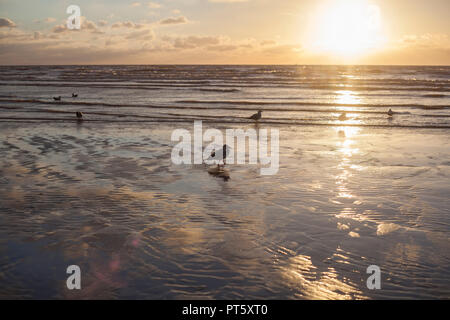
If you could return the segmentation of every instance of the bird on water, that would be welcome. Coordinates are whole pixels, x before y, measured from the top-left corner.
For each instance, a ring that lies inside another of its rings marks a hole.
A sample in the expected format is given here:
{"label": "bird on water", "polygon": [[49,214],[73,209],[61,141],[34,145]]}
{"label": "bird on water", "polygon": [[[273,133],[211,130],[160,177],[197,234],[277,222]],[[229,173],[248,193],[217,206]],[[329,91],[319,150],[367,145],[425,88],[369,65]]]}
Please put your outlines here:
{"label": "bird on water", "polygon": [[82,120],[83,116],[82,112],[78,111],[77,113],[76,111],[76,116],[78,120],[78,121]]}
{"label": "bird on water", "polygon": [[61,96],[57,96],[59,97],[54,97],[52,98],[56,101],[61,101]]}
{"label": "bird on water", "polygon": [[[224,167],[226,163],[226,159],[227,157],[230,153],[230,148],[228,145],[224,144],[222,148],[217,150],[213,150],[210,156],[207,160],[212,161],[210,160],[214,160],[223,161],[222,167]],[[218,166],[217,168],[219,169],[221,165],[218,162]]]}
{"label": "bird on water", "polygon": [[347,120],[347,116],[345,112],[343,113],[339,116],[339,120],[342,121],[343,121]]}
{"label": "bird on water", "polygon": [[256,121],[257,121],[261,119],[262,117],[262,110],[259,110],[258,112],[254,114],[250,117],[248,118]]}

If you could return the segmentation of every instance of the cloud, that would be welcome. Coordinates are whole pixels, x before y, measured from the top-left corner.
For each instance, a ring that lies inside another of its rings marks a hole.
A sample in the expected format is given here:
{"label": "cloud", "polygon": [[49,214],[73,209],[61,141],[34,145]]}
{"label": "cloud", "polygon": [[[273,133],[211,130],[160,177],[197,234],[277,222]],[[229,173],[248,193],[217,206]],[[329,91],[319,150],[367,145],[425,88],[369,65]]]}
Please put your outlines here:
{"label": "cloud", "polygon": [[62,25],[57,25],[52,28],[52,32],[55,33],[62,33],[68,31],[67,27],[65,26],[67,25],[60,24]]}
{"label": "cloud", "polygon": [[13,21],[7,18],[0,18],[0,28],[2,27],[6,27],[13,28],[17,26]]}
{"label": "cloud", "polygon": [[70,31],[89,31],[97,34],[104,33],[99,30],[97,25],[92,21],[88,20],[86,17],[82,16],[81,19],[81,28],[80,30],[74,29],[72,30],[68,29],[66,25],[64,24],[57,25],[52,28],[52,32],[55,33],[64,33]]}
{"label": "cloud", "polygon": [[235,3],[244,2],[251,1],[249,0],[208,0],[209,2],[216,3]]}
{"label": "cloud", "polygon": [[[24,33],[17,29],[11,29],[6,32],[0,33],[0,38],[9,37],[0,42],[0,59],[6,64],[50,64],[69,64],[124,63],[187,63],[241,63],[265,63],[269,62],[293,63],[298,62],[297,46],[274,47],[262,46],[254,39],[232,39],[224,35],[211,36],[195,35],[188,36],[176,35],[170,35],[156,36],[151,28],[146,24],[144,29],[125,28],[113,33],[111,29],[106,29],[106,34],[100,37],[95,35],[93,24],[86,24],[84,31],[74,33],[69,36],[60,36],[67,30],[64,25],[55,26],[55,31],[61,29],[60,33],[50,32],[46,34],[40,32]],[[271,55],[266,54],[268,49],[273,49]]]}
{"label": "cloud", "polygon": [[41,32],[37,31],[35,31],[33,35],[34,40],[38,40],[42,38],[43,38],[43,34]]}
{"label": "cloud", "polygon": [[108,62],[112,63],[128,59],[137,55],[142,54],[143,51],[142,46],[134,48],[124,47],[114,47],[96,46],[90,43],[77,43],[70,41],[35,41],[31,42],[9,43],[0,43],[0,57],[11,63],[19,64],[23,63],[32,64],[44,64],[48,63],[63,64],[80,63],[78,64],[97,62]]}
{"label": "cloud", "polygon": [[276,41],[272,40],[264,40],[260,42],[260,45],[262,46],[273,45],[271,46],[276,45]]}
{"label": "cloud", "polygon": [[413,34],[409,35],[404,35],[398,42],[399,45],[405,47],[433,48],[437,48],[450,47],[450,39],[448,34],[434,34],[426,33],[428,34],[417,35]]}
{"label": "cloud", "polygon": [[150,2],[146,5],[151,9],[157,9],[162,7],[162,5],[158,3],[152,2]]}
{"label": "cloud", "polygon": [[263,50],[263,53],[270,55],[278,55],[276,56],[283,55],[289,55],[293,53],[297,53],[301,51],[301,47],[297,45],[276,45],[278,46],[273,46]]}
{"label": "cloud", "polygon": [[154,39],[154,35],[153,31],[149,29],[144,29],[146,30],[139,31],[135,31],[130,33],[125,36],[125,39],[129,39],[138,40],[136,39],[143,40],[150,40]]}
{"label": "cloud", "polygon": [[97,25],[94,22],[87,20],[83,22],[82,22],[81,26],[82,30],[83,28],[89,30],[94,31],[98,29]]}
{"label": "cloud", "polygon": [[158,22],[162,25],[168,25],[181,24],[188,23],[188,19],[186,17],[182,16],[178,17],[172,17],[164,19]]}
{"label": "cloud", "polygon": [[117,22],[115,23],[110,27],[115,28],[128,28],[139,29],[145,26],[142,24],[135,23],[130,21],[126,21],[124,22]]}
{"label": "cloud", "polygon": [[17,29],[10,29],[10,31],[2,32],[0,32],[0,39],[11,40],[22,40],[26,41],[30,39],[29,35]]}
{"label": "cloud", "polygon": [[219,45],[211,46],[207,47],[207,50],[212,51],[228,51],[235,50],[239,47],[235,45],[231,45],[223,44],[224,45]]}
{"label": "cloud", "polygon": [[448,34],[437,33],[435,34],[427,33],[425,34],[413,34],[405,35],[398,39],[387,44],[386,47],[374,52],[363,58],[357,63],[366,64],[375,64],[382,60],[384,64],[395,64],[402,65],[406,64],[429,65],[449,65],[450,49],[450,38]]}
{"label": "cloud", "polygon": [[178,37],[174,38],[170,37],[163,37],[163,40],[168,42],[172,42],[174,48],[181,49],[193,49],[198,47],[214,45],[218,45],[221,42],[219,37],[205,36],[190,36],[188,37]]}

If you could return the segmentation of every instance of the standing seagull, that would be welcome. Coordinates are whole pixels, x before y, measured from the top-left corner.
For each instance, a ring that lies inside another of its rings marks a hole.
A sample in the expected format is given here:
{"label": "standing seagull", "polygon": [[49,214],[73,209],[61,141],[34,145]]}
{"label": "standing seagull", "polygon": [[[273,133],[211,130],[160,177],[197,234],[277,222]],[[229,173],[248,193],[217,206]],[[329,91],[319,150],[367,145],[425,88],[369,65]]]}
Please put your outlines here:
{"label": "standing seagull", "polygon": [[347,116],[345,112],[343,113],[339,116],[339,120],[342,121],[343,121],[347,120]]}
{"label": "standing seagull", "polygon": [[[221,166],[225,166],[226,162],[226,158],[230,153],[230,148],[228,145],[224,144],[221,150],[213,150],[210,156],[207,160],[211,161],[212,160],[216,160],[220,161],[221,160],[223,161],[223,165]],[[218,165],[217,169],[220,169],[220,165],[218,162]]]}
{"label": "standing seagull", "polygon": [[250,117],[248,118],[256,121],[257,121],[261,119],[262,117],[262,110],[259,110],[258,112]]}
{"label": "standing seagull", "polygon": [[81,121],[83,116],[82,112],[78,112],[80,111],[76,112],[76,114],[78,121]]}
{"label": "standing seagull", "polygon": [[387,113],[389,117],[392,117],[394,115],[394,111],[393,113],[392,109],[389,109],[388,113]]}

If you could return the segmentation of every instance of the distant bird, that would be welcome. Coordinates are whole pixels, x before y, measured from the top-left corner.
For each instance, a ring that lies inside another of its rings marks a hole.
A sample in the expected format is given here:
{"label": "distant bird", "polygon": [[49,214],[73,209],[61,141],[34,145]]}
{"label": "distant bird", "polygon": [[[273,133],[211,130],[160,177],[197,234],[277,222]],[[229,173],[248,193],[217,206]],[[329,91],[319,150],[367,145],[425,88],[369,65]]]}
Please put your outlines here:
{"label": "distant bird", "polygon": [[258,112],[254,114],[250,117],[248,118],[256,121],[257,121],[261,119],[262,117],[262,110],[259,110]]}
{"label": "distant bird", "polygon": [[341,121],[343,121],[347,120],[347,116],[345,112],[341,114],[338,119]]}
{"label": "distant bird", "polygon": [[72,93],[72,97],[78,97],[78,94]]}
{"label": "distant bird", "polygon": [[[223,149],[213,150],[210,156],[207,160],[211,161],[212,160],[216,160],[220,161],[221,160],[223,161],[223,165],[221,166],[225,166],[227,157],[230,153],[230,149],[231,149],[228,145],[224,144],[222,148]],[[218,162],[218,167],[216,168],[220,168],[220,164]]]}
{"label": "distant bird", "polygon": [[389,117],[392,117],[394,115],[394,111],[393,113],[392,109],[389,109],[388,113],[387,113]]}
{"label": "distant bird", "polygon": [[83,116],[82,112],[78,112],[80,111],[76,112],[76,116],[79,121],[82,120]]}
{"label": "distant bird", "polygon": [[61,101],[61,96],[57,96],[59,97],[54,97],[52,98],[56,101]]}

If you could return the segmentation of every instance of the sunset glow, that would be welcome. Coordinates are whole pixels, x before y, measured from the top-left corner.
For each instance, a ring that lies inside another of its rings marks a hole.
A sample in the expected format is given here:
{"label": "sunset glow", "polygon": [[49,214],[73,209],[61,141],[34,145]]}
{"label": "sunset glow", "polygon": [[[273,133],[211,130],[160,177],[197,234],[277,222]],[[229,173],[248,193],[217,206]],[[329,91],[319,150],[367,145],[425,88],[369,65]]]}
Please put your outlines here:
{"label": "sunset glow", "polygon": [[349,0],[347,1],[334,2],[319,7],[314,17],[314,25],[311,31],[311,49],[318,52],[323,52],[332,55],[339,55],[347,57],[353,56],[365,53],[370,50],[380,48],[383,41],[381,34],[381,28],[382,24],[380,7],[363,1]]}
{"label": "sunset glow", "polygon": [[43,5],[39,2],[1,0],[0,5],[0,58],[3,64],[321,64],[412,65],[450,65],[450,20],[448,16],[450,2],[446,0],[395,0],[285,0],[281,1],[249,0],[135,1],[78,0],[76,4],[81,10],[81,30],[71,30],[67,25],[69,2],[50,0]]}

